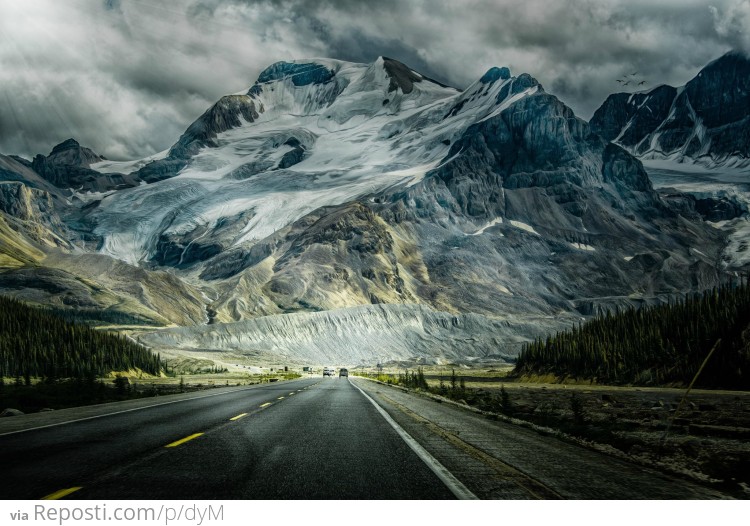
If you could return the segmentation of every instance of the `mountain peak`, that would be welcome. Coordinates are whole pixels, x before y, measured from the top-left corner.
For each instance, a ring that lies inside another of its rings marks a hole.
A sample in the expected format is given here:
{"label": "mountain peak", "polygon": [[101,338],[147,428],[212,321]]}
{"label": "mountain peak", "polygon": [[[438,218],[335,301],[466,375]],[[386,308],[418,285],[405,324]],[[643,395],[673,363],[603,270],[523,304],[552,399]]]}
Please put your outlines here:
{"label": "mountain peak", "polygon": [[692,79],[681,87],[662,85],[649,91],[611,95],[594,114],[591,120],[592,130],[606,139],[615,141],[632,153],[645,159],[653,159],[700,163],[710,167],[723,166],[747,166],[750,152],[746,138],[747,123],[750,112],[750,59],[742,51],[732,50],[709,63]]}
{"label": "mountain peak", "polygon": [[511,78],[511,73],[508,67],[492,67],[480,78],[480,82],[487,84],[494,82],[498,80],[507,80]]}
{"label": "mountain peak", "polygon": [[423,81],[423,77],[404,64],[396,60],[384,56],[378,58],[383,61],[383,66],[390,80],[388,91],[391,92],[400,89],[405,94],[410,94],[413,90],[414,83],[418,83]]}
{"label": "mountain peak", "polygon": [[52,151],[51,151],[50,155],[71,149],[80,148],[80,144],[73,138],[69,138],[53,147]]}
{"label": "mountain peak", "polygon": [[289,62],[281,61],[273,64],[261,72],[257,80],[256,84],[263,84],[284,79],[288,77],[291,78],[293,84],[298,87],[313,84],[322,84],[331,80],[335,74],[335,71],[323,64],[314,61],[306,62]]}
{"label": "mountain peak", "polygon": [[732,49],[727,52],[713,62],[732,59],[740,59],[746,61],[750,61],[750,55],[746,52],[742,50],[738,49]]}
{"label": "mountain peak", "polygon": [[750,66],[750,57],[742,51],[738,50],[731,50],[704,66],[696,77],[690,82],[694,82],[706,74],[714,74],[717,72],[728,72],[733,75],[737,73],[740,74],[746,73]]}
{"label": "mountain peak", "polygon": [[390,92],[395,91],[400,88],[404,94],[408,94],[412,92],[415,83],[419,83],[425,81],[430,82],[444,88],[449,88],[449,86],[419,73],[413,70],[405,64],[397,60],[384,56],[379,56],[375,63],[382,62],[383,66],[390,80],[388,91]]}
{"label": "mountain peak", "polygon": [[31,166],[39,175],[56,186],[61,187],[81,186],[82,181],[96,180],[99,173],[89,169],[91,165],[106,159],[88,148],[81,146],[74,138],[69,138],[53,147],[51,153],[46,157],[40,154],[34,157]]}
{"label": "mountain peak", "polygon": [[53,147],[53,148],[47,159],[51,162],[62,165],[79,166],[87,167],[92,164],[106,159],[90,149],[81,146],[79,142],[72,138],[70,138]]}

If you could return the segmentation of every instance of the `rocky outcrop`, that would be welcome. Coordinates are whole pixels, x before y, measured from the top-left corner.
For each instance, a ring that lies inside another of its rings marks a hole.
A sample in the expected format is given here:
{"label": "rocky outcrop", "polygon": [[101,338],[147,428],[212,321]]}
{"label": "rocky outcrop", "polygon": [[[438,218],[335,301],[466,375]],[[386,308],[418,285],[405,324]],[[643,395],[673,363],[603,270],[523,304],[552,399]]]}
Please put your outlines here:
{"label": "rocky outcrop", "polygon": [[590,120],[591,129],[607,140],[617,143],[636,155],[649,159],[671,158],[680,161],[697,161],[710,166],[725,165],[745,165],[750,157],[750,60],[742,52],[729,52],[702,69],[697,76],[680,88],[663,85],[648,91],[630,94],[620,93],[610,95]]}
{"label": "rocky outcrop", "polygon": [[186,131],[170,149],[167,156],[163,159],[155,160],[145,165],[134,174],[138,179],[151,184],[174,176],[189,164],[190,159],[199,152],[201,148],[215,146],[214,141],[218,134],[246,123],[251,123],[257,119],[262,108],[257,108],[253,99],[247,95],[231,95],[223,97],[188,127]]}
{"label": "rocky outcrop", "polygon": [[247,123],[252,123],[259,115],[255,102],[249,95],[230,95],[223,97],[194,122],[190,126],[170,150],[167,159],[187,159],[198,152],[202,147],[215,146],[214,140],[218,134],[243,124],[243,120]]}
{"label": "rocky outcrop", "polygon": [[[460,139],[451,146],[447,162],[431,174],[425,183],[429,189],[418,186],[400,198],[415,201],[414,215],[431,216],[436,212],[427,202],[439,202],[441,208],[452,214],[487,220],[506,216],[508,209],[508,192],[527,189],[526,193],[542,193],[549,204],[536,210],[525,210],[523,220],[532,219],[536,225],[576,228],[587,211],[587,202],[593,189],[607,185],[607,190],[615,201],[625,200],[642,208],[658,208],[660,203],[641,164],[619,147],[608,145],[592,132],[586,122],[575,117],[572,111],[553,96],[541,93],[524,98],[496,116],[469,127]],[[560,212],[554,218],[551,211],[556,209]]]}
{"label": "rocky outcrop", "polygon": [[0,183],[0,211],[4,212],[19,219],[26,221],[35,221],[42,222],[51,218],[55,213],[51,195],[46,192],[28,187],[22,183],[5,182],[7,183]]}
{"label": "rocky outcrop", "polygon": [[27,186],[48,192],[56,198],[60,197],[59,189],[43,178],[38,173],[33,170],[31,161],[15,156],[6,156],[0,154],[0,182],[21,182]]}
{"label": "rocky outcrop", "polygon": [[278,167],[280,169],[286,169],[297,164],[303,160],[305,155],[305,147],[296,137],[290,137],[284,144],[293,148],[292,150],[284,154],[279,162]]}
{"label": "rocky outcrop", "polygon": [[198,228],[186,236],[178,236],[171,234],[162,234],[157,242],[156,252],[152,259],[158,264],[166,267],[185,268],[199,262],[207,260],[221,253],[225,247],[220,243],[212,242],[210,238],[205,240],[201,239],[205,233],[205,229]]}
{"label": "rocky outcrop", "polygon": [[46,191],[32,188],[21,182],[1,182],[0,187],[0,212],[7,214],[9,221],[17,226],[27,236],[32,240],[45,246],[54,247],[70,248],[70,234],[57,212],[53,196]]}
{"label": "rocky outcrop", "polygon": [[83,167],[89,168],[91,164],[93,164],[107,159],[97,154],[90,149],[82,146],[74,139],[70,138],[55,146],[47,158],[48,162],[55,165],[61,165]]}
{"label": "rocky outcrop", "polygon": [[322,84],[328,82],[333,79],[335,72],[329,69],[324,64],[310,63],[291,63],[281,61],[270,66],[261,72],[255,85],[259,85],[286,78],[290,78],[294,86],[300,87],[312,84]]}
{"label": "rocky outcrop", "polygon": [[71,189],[81,193],[92,192],[98,193],[135,186],[139,180],[131,175],[114,173],[104,174],[90,168],[89,165],[105,160],[91,150],[82,146],[73,139],[69,139],[54,147],[48,157],[40,154],[32,159],[31,167],[36,173],[56,187],[63,189]]}
{"label": "rocky outcrop", "polygon": [[390,79],[388,90],[390,92],[400,89],[404,94],[408,94],[412,92],[414,82],[422,82],[422,76],[416,73],[401,62],[386,57],[382,57],[384,68]]}

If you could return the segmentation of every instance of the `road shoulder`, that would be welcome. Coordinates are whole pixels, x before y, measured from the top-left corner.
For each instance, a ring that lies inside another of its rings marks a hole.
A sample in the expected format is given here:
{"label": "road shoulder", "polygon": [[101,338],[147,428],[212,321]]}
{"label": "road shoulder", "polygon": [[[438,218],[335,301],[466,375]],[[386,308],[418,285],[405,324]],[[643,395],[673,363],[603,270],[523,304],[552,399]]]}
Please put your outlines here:
{"label": "road shoulder", "polygon": [[493,420],[457,406],[407,392],[401,388],[380,384],[358,377],[353,382],[379,403],[389,415],[481,499],[551,499],[555,498],[578,499],[719,499],[727,496],[710,488],[658,472],[515,425]]}

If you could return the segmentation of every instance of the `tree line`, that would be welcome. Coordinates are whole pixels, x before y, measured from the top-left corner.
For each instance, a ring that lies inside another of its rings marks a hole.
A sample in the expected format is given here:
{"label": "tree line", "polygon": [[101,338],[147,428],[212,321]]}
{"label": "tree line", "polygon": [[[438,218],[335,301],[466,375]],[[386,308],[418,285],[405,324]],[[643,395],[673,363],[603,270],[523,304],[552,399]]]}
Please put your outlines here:
{"label": "tree line", "polygon": [[714,345],[721,340],[696,382],[696,386],[732,389],[750,389],[750,286],[747,279],[731,283],[663,305],[602,312],[594,319],[571,329],[524,345],[518,357],[514,371],[514,375],[552,374],[556,376],[593,380],[599,383],[645,385],[689,384]]}
{"label": "tree line", "polygon": [[84,378],[105,375],[112,371],[122,371],[137,368],[156,376],[164,369],[159,355],[120,335],[96,330],[89,326],[68,321],[51,309],[32,307],[18,300],[0,296],[0,377],[24,378],[28,384],[31,377],[42,377],[48,379],[73,378]]}

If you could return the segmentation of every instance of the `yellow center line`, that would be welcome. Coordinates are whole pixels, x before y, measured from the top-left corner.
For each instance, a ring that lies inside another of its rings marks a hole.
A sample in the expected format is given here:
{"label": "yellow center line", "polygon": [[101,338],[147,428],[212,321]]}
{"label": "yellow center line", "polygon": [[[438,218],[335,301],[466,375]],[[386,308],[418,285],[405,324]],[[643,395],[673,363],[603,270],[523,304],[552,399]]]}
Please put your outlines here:
{"label": "yellow center line", "polygon": [[166,448],[176,447],[184,443],[194,439],[204,434],[202,433],[195,433],[184,438],[171,443],[165,446]]}
{"label": "yellow center line", "polygon": [[272,405],[272,403],[268,402],[263,404],[259,407],[264,408],[268,406]]}
{"label": "yellow center line", "polygon": [[247,415],[249,413],[243,413],[229,419],[231,421],[235,421],[240,419]]}
{"label": "yellow center line", "polygon": [[289,394],[290,396],[295,394],[295,392],[290,392]]}
{"label": "yellow center line", "polygon": [[279,397],[277,399],[279,400],[283,400],[284,398],[284,396]]}
{"label": "yellow center line", "polygon": [[73,487],[71,488],[63,489],[48,495],[42,498],[41,500],[57,500],[62,498],[78,490],[82,489],[82,487]]}

